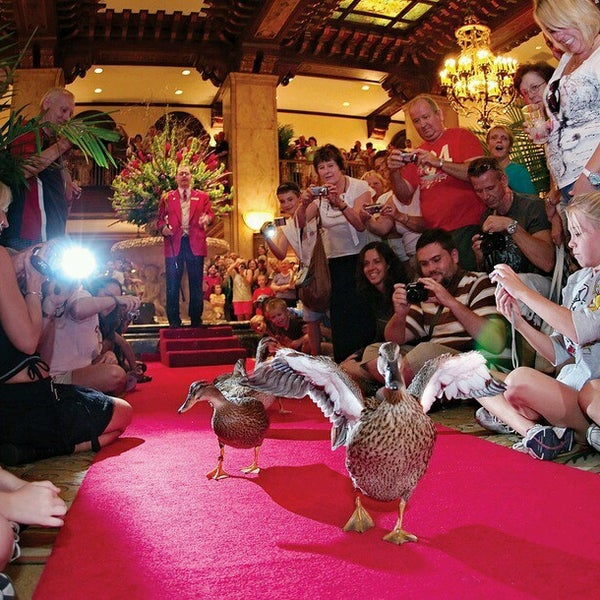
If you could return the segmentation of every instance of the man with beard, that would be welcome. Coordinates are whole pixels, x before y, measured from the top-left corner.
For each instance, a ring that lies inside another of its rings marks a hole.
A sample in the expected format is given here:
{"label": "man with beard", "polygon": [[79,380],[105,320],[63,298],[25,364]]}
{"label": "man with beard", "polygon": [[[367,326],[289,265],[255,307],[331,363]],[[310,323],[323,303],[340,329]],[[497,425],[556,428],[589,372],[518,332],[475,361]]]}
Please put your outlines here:
{"label": "man with beard", "polygon": [[[415,375],[427,360],[445,353],[459,353],[477,349],[487,358],[489,366],[505,371],[511,368],[510,349],[506,343],[506,327],[504,319],[496,312],[495,289],[487,274],[465,271],[459,265],[458,251],[450,233],[441,229],[429,229],[422,234],[417,243],[416,255],[419,273],[417,294],[410,285],[396,284],[392,299],[394,313],[385,327],[385,340],[399,343],[403,355],[402,372],[406,384],[409,385]],[[371,355],[363,365],[374,381],[383,382],[377,370],[377,347],[370,345]]]}

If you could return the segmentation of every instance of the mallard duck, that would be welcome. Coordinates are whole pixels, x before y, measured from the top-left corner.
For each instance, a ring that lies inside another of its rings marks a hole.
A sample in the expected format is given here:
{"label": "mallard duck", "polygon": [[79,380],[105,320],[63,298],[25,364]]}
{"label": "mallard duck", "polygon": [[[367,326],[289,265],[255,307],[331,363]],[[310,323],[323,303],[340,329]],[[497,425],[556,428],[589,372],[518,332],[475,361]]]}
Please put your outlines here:
{"label": "mallard duck", "polygon": [[[241,382],[248,376],[245,365],[245,359],[241,358],[236,361],[232,373],[227,373],[219,375],[213,379],[213,384],[227,397],[253,397],[260,401],[267,410],[277,400],[280,414],[288,414],[290,411],[284,409],[281,398],[273,394],[252,389],[245,385]],[[258,341],[256,353],[254,371],[260,369],[264,363],[266,363],[279,345],[275,338],[265,337]]]}
{"label": "mallard duck", "polygon": [[217,386],[206,381],[196,381],[191,384],[186,400],[179,409],[179,413],[186,412],[199,401],[207,401],[213,408],[211,423],[212,428],[217,437],[220,450],[217,466],[205,476],[210,479],[220,480],[229,476],[223,468],[224,450],[225,445],[237,448],[254,448],[254,459],[251,465],[242,469],[245,474],[257,473],[261,470],[258,464],[259,450],[269,425],[269,418],[263,405],[257,398],[246,395],[238,396],[231,395],[226,396],[219,390]]}
{"label": "mallard duck", "polygon": [[[434,426],[416,399],[407,392],[401,377],[399,368],[400,352],[397,344],[386,342],[379,349],[378,369],[384,377],[385,385],[377,394],[377,402],[366,402],[359,388],[335,362],[325,356],[311,356],[285,348],[278,349],[274,358],[254,375],[248,377],[247,385],[289,397],[299,397],[308,394],[332,423],[332,450],[344,444],[347,450],[345,464],[355,489],[376,500],[384,501],[399,500],[398,518],[395,528],[383,538],[395,544],[418,540],[415,536],[403,530],[402,525],[405,506],[415,487],[427,468],[433,449],[436,435]],[[356,508],[343,530],[363,532],[375,524],[363,506],[358,492],[355,501]]]}
{"label": "mallard duck", "polygon": [[493,396],[505,391],[506,387],[503,382],[492,376],[486,364],[484,356],[478,350],[457,354],[443,354],[427,361],[415,376],[408,388],[409,393],[419,399],[426,414],[430,409],[436,399],[452,400],[457,399],[476,399],[487,396]]}

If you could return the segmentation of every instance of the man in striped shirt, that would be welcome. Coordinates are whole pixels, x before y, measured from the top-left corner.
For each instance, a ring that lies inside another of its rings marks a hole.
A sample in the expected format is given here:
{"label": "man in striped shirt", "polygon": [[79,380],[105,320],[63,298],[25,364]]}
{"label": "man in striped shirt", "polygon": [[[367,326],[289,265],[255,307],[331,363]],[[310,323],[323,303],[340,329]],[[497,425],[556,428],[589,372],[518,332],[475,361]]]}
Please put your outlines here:
{"label": "man in striped shirt", "polygon": [[458,251],[451,235],[443,229],[425,230],[417,244],[416,253],[419,271],[421,276],[418,280],[423,286],[428,299],[412,303],[407,299],[407,290],[403,284],[396,284],[393,296],[394,314],[385,328],[385,339],[401,344],[403,352],[403,373],[407,386],[426,360],[447,352],[456,353],[476,349],[481,351],[496,368],[509,367],[509,353],[506,348],[507,336],[505,322],[497,312],[494,293],[495,288],[486,273],[477,273],[463,270],[459,265]]}

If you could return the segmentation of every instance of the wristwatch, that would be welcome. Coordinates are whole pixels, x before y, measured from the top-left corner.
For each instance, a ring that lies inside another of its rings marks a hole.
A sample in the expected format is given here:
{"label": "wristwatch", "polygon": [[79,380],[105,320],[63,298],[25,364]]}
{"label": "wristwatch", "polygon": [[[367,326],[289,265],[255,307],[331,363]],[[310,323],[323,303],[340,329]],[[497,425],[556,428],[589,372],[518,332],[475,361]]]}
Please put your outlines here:
{"label": "wristwatch", "polygon": [[594,172],[590,172],[590,170],[586,168],[583,168],[582,172],[588,179],[593,186],[600,187],[600,173]]}
{"label": "wristwatch", "polygon": [[506,230],[509,235],[513,235],[516,231],[518,226],[518,220],[514,220],[507,226]]}

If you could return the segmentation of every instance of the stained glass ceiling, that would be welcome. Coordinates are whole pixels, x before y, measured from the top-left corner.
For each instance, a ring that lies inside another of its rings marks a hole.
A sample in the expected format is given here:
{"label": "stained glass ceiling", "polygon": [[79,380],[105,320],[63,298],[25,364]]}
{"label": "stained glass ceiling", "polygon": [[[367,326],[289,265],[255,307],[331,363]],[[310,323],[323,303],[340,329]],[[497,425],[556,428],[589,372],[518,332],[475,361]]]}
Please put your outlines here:
{"label": "stained glass ceiling", "polygon": [[342,0],[331,16],[332,21],[338,20],[342,22],[361,24],[367,26],[375,26],[395,30],[408,30],[433,7],[437,4],[439,0]]}

